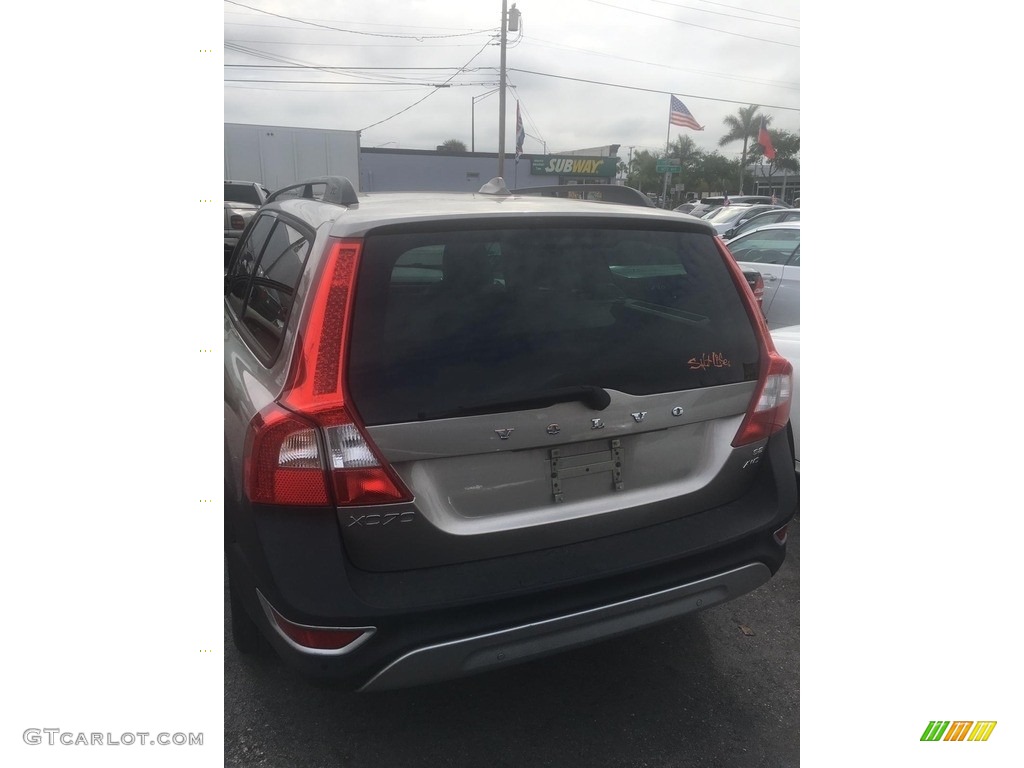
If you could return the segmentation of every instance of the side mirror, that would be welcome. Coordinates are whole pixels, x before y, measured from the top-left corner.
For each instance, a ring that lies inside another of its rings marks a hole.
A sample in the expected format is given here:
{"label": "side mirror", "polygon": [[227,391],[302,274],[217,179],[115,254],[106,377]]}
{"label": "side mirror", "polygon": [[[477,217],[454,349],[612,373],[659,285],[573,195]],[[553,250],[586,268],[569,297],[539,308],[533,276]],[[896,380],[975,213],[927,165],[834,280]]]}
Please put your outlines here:
{"label": "side mirror", "polygon": [[723,236],[723,239],[731,239],[735,234],[735,228],[733,228],[726,231]]}

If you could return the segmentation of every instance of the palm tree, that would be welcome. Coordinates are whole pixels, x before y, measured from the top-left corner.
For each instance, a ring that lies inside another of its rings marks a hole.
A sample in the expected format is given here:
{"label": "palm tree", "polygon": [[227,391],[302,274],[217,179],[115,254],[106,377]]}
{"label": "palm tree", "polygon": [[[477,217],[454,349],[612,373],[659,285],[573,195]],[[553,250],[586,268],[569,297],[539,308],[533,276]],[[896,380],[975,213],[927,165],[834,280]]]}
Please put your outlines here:
{"label": "palm tree", "polygon": [[[726,116],[723,121],[729,130],[719,141],[719,147],[738,140],[743,140],[743,146],[740,163],[739,194],[743,194],[743,178],[747,157],[748,143],[751,138],[756,138],[760,122],[758,113],[759,105],[750,105],[746,107],[739,108],[737,114]],[[766,124],[770,123],[771,117],[766,117]]]}

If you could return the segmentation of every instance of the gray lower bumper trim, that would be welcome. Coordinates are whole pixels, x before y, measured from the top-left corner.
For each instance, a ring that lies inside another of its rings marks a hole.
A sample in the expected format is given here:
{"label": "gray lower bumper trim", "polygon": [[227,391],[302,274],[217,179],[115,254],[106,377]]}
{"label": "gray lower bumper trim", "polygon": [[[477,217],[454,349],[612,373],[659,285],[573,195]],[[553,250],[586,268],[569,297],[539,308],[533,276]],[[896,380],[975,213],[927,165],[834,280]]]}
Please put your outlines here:
{"label": "gray lower bumper trim", "polygon": [[727,601],[754,589],[770,579],[770,570],[763,563],[752,563],[736,569],[688,584],[577,613],[485,634],[416,649],[399,658],[376,675],[362,687],[361,691],[377,691],[401,688],[448,679],[510,665],[611,637]]}

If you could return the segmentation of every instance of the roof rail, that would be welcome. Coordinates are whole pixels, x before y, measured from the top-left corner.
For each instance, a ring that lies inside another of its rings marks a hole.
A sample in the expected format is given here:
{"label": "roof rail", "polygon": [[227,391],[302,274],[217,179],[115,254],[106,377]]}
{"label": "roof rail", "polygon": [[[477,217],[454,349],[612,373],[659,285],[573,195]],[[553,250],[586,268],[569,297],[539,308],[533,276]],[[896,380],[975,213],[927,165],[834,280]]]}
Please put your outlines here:
{"label": "roof rail", "polygon": [[[347,177],[339,176],[324,176],[303,181],[283,187],[273,192],[268,199],[268,203],[277,200],[283,193],[297,189],[302,189],[296,197],[307,199],[316,199],[326,202],[346,206],[357,205],[359,201],[355,188]],[[322,197],[316,198],[313,193],[314,185],[326,185]]]}
{"label": "roof rail", "polygon": [[621,185],[607,184],[584,184],[571,185],[558,185],[523,188],[512,190],[512,194],[519,195],[530,195],[599,201],[647,207],[656,207],[654,203],[644,194],[637,189]]}

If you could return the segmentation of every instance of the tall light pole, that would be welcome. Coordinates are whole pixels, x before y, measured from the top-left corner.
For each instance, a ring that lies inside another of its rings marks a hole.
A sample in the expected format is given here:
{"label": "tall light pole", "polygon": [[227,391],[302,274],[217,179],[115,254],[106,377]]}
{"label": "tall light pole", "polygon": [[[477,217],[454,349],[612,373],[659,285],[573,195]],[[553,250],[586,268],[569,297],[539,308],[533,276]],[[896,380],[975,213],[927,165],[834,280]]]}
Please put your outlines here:
{"label": "tall light pole", "polygon": [[477,102],[494,93],[499,89],[495,88],[481,95],[477,96],[471,98],[471,152],[475,152],[475,105]]}
{"label": "tall light pole", "polygon": [[505,138],[505,124],[506,102],[505,98],[506,82],[506,53],[507,31],[518,31],[520,13],[513,2],[511,9],[507,9],[507,0],[502,0],[502,11],[500,45],[499,123],[498,154],[498,176],[504,178]]}

